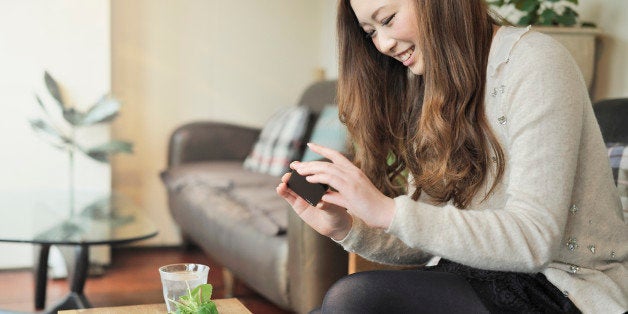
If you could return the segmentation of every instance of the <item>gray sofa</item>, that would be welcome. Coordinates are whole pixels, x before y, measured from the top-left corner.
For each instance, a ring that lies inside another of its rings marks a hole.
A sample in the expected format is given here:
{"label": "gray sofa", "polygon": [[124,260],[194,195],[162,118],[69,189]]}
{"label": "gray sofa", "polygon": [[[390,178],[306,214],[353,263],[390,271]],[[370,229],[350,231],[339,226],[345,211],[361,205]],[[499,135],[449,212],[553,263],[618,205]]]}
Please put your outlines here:
{"label": "gray sofa", "polygon": [[[197,122],[184,125],[175,130],[170,139],[168,157],[168,168],[160,174],[167,189],[169,206],[172,215],[186,239],[195,243],[214,260],[226,268],[226,290],[230,289],[230,275],[234,276],[282,308],[301,313],[305,313],[319,306],[326,291],[335,281],[347,273],[347,254],[343,249],[328,238],[320,236],[298,218],[286,203],[276,195],[275,188],[279,181],[278,177],[248,171],[243,168],[243,161],[252,148],[261,130],[216,122]],[[319,112],[324,106],[335,102],[336,81],[323,81],[314,83],[304,90],[298,105],[310,107],[314,113]]]}

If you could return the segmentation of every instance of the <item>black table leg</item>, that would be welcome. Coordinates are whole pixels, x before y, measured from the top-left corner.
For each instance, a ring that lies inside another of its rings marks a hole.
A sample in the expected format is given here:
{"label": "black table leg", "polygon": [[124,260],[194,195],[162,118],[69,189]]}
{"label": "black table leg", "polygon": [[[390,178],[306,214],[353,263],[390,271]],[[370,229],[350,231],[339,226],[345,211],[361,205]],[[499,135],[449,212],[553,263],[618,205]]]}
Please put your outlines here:
{"label": "black table leg", "polygon": [[35,309],[42,309],[45,307],[46,295],[46,290],[48,271],[48,260],[50,248],[50,244],[41,244],[40,246],[38,260],[37,265],[35,269],[36,284],[35,289]]}
{"label": "black table leg", "polygon": [[46,310],[46,313],[56,313],[60,310],[91,308],[91,305],[85,296],[83,292],[88,273],[89,261],[89,245],[76,245],[75,260],[73,272],[70,276],[70,294],[50,310]]}
{"label": "black table leg", "polygon": [[70,286],[70,291],[81,295],[83,294],[84,286],[87,278],[89,265],[89,245],[78,245],[76,247],[74,269],[74,273],[72,274]]}

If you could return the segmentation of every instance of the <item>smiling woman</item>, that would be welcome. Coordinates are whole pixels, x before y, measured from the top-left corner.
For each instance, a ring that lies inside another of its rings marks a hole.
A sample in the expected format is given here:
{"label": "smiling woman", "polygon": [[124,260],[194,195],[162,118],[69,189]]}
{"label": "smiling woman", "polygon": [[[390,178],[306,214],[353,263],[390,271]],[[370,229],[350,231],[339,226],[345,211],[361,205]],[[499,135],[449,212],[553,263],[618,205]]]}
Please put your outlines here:
{"label": "smiling woman", "polygon": [[387,271],[359,273],[342,278],[327,293],[321,310],[325,313],[407,313],[416,312],[479,313],[496,312],[622,313],[628,309],[625,261],[628,256],[628,235],[605,149],[580,69],[567,50],[552,38],[530,29],[501,26],[492,17],[484,0],[340,0],[337,20],[340,58],[338,98],[339,116],[346,125],[353,145],[352,160],[335,150],[310,143],[310,149],[329,160],[294,162],[290,167],[309,182],[331,186],[316,206],[310,205],[286,185],[292,174],[286,173],[276,190],[314,230],[337,241],[348,251],[384,264],[426,266],[419,271]]}

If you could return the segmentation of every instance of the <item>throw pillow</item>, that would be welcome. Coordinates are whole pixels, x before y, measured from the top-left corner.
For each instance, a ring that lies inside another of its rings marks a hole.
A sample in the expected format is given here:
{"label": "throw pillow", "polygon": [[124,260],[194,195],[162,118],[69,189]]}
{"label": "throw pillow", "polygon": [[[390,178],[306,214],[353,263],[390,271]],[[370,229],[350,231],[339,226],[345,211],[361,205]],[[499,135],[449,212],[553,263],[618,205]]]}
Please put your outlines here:
{"label": "throw pillow", "polygon": [[[338,117],[338,108],[334,105],[329,105],[324,107],[320,114],[318,119],[315,124],[309,141],[327,147],[343,152],[347,152],[347,139],[348,135],[347,130],[344,124],[342,124]],[[310,161],[320,159],[324,158],[323,157],[307,148],[303,156],[302,161]]]}
{"label": "throw pillow", "polygon": [[300,106],[298,107],[282,108],[275,112],[264,126],[257,141],[254,146],[252,151],[245,160],[244,164],[244,168],[249,170],[278,176],[288,171],[289,163],[297,157],[306,128],[310,112],[307,107]]}
{"label": "throw pillow", "polygon": [[617,186],[625,216],[628,214],[628,146],[620,143],[609,143],[607,144],[610,163],[613,173],[613,177]]}

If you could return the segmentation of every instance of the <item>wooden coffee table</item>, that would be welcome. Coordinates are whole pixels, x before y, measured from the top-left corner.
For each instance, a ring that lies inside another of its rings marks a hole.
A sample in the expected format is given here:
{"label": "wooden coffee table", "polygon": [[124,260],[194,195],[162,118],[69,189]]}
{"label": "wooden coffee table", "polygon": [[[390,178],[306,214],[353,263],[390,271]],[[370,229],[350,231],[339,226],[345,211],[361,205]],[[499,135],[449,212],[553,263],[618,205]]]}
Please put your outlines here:
{"label": "wooden coffee table", "polygon": [[[59,311],[58,314],[76,314],[80,313],[91,314],[163,314],[167,312],[165,303],[153,304],[128,306],[108,307],[86,309],[70,310]],[[215,303],[220,314],[236,314],[243,313],[252,314],[237,298],[230,298],[228,299],[219,299],[213,300]]]}

